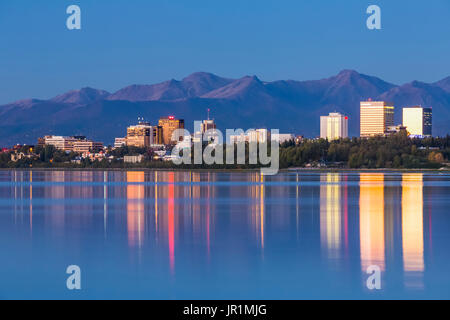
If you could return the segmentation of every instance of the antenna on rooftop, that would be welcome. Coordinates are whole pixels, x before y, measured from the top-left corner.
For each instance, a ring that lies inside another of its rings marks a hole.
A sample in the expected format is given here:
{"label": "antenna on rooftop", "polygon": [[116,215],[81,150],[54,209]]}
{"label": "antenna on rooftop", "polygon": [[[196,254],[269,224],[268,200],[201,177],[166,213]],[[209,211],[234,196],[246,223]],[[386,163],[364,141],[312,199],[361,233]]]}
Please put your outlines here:
{"label": "antenna on rooftop", "polygon": [[208,114],[207,119],[208,120],[210,120],[210,108],[207,109],[207,116]]}

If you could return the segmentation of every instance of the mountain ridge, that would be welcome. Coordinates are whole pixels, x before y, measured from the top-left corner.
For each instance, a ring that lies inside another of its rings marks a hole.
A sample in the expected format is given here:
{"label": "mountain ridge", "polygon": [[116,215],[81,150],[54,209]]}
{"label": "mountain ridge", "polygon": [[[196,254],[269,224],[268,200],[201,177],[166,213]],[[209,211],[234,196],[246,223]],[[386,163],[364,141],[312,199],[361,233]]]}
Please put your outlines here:
{"label": "mountain ridge", "polygon": [[359,135],[359,101],[369,98],[393,102],[396,107],[396,124],[401,122],[401,108],[405,106],[420,105],[433,107],[434,134],[443,135],[449,132],[447,123],[450,119],[450,77],[431,83],[415,81],[400,85],[393,84],[376,77],[359,73],[353,70],[346,69],[333,76],[317,80],[279,80],[270,82],[262,81],[256,76],[246,76],[236,79],[224,78],[208,72],[196,72],[180,80],[174,79],[155,84],[131,85],[111,93],[104,90],[87,87],[67,92],[47,100],[35,99],[25,99],[0,106],[0,145],[10,145],[18,143],[33,144],[39,135],[50,134],[68,135],[81,134],[109,143],[117,136],[124,136],[126,127],[136,121],[137,117],[144,117],[154,122],[160,117],[172,114],[185,119],[187,128],[191,129],[191,122],[206,118],[206,109],[210,109],[220,128],[246,128],[256,127],[277,128],[283,131],[313,137],[319,134],[319,116],[335,111],[345,113],[350,119],[349,127],[350,135],[355,136]]}

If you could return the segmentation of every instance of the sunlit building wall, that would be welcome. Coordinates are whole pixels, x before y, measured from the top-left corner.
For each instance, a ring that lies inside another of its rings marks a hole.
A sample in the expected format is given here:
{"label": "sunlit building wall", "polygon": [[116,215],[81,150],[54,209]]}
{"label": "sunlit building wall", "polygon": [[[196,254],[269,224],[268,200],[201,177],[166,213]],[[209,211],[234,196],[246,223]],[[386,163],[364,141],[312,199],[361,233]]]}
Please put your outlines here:
{"label": "sunlit building wall", "polygon": [[165,117],[160,119],[158,124],[162,129],[162,143],[167,145],[170,144],[175,144],[177,141],[172,140],[172,136],[175,130],[180,129],[184,129],[184,120],[182,119],[175,119],[175,117],[171,116],[167,117]]}
{"label": "sunlit building wall", "polygon": [[432,108],[423,108],[419,106],[403,108],[403,124],[410,135],[419,136],[432,136]]}
{"label": "sunlit building wall", "polygon": [[153,142],[153,127],[149,123],[141,122],[137,125],[131,126],[127,128],[127,133],[126,142],[127,146],[139,147],[140,148],[149,147]]}
{"label": "sunlit building wall", "polygon": [[60,136],[47,136],[43,139],[45,139],[45,145],[51,145],[55,147],[57,149],[65,151],[73,151],[74,145],[74,143],[78,140],[72,137]]}
{"label": "sunlit building wall", "polygon": [[394,126],[394,107],[393,105],[383,101],[370,101],[362,101],[360,104],[360,137],[367,137],[379,135],[385,135],[389,126]]}

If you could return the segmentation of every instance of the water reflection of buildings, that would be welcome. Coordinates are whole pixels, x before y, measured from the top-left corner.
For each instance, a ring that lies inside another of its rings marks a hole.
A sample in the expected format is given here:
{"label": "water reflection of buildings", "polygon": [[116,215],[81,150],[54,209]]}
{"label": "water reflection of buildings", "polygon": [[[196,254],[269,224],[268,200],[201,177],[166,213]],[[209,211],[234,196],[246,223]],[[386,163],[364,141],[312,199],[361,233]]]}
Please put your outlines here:
{"label": "water reflection of buildings", "polygon": [[169,247],[170,269],[174,273],[175,263],[175,232],[174,209],[174,198],[175,194],[174,185],[174,173],[169,171],[168,200],[168,235]]}
{"label": "water reflection of buildings", "polygon": [[251,225],[253,228],[259,244],[262,249],[264,249],[265,238],[265,199],[264,176],[260,173],[251,174],[251,180],[250,195],[252,200],[251,205]]}
{"label": "water reflection of buildings", "polygon": [[405,285],[408,287],[423,287],[422,274],[424,270],[424,251],[423,196],[423,173],[403,174],[402,181],[402,236],[403,258],[403,262],[405,274]]}
{"label": "water reflection of buildings", "polygon": [[341,248],[341,187],[339,183],[341,175],[337,173],[327,173],[325,174],[321,174],[320,181],[321,179],[320,190],[320,234],[322,247],[327,249],[328,254],[330,258],[337,257]]}
{"label": "water reflection of buildings", "polygon": [[260,234],[261,244],[261,248],[264,249],[264,218],[265,220],[264,214],[265,206],[264,202],[265,198],[264,181],[264,177],[261,172],[260,180],[261,178],[260,185],[260,191],[259,216]]}
{"label": "water reflection of buildings", "polygon": [[128,241],[129,245],[133,247],[136,246],[141,247],[143,240],[143,235],[145,226],[144,215],[144,206],[145,186],[142,184],[138,184],[144,182],[145,174],[144,172],[137,172],[129,171],[127,174],[127,219]]}
{"label": "water reflection of buildings", "polygon": [[50,181],[51,183],[48,187],[44,189],[44,193],[46,198],[53,199],[53,203],[49,205],[48,212],[50,214],[45,214],[46,219],[50,219],[51,224],[53,232],[58,232],[63,233],[65,224],[65,201],[68,197],[66,193],[66,187],[64,183],[66,180],[66,171],[50,171],[45,173],[45,181]]}
{"label": "water reflection of buildings", "polygon": [[384,214],[384,173],[360,173],[360,198],[359,202],[360,208],[360,244],[361,266],[364,273],[370,265],[375,265],[380,266],[381,270],[385,270],[385,245]]}
{"label": "water reflection of buildings", "polygon": [[[203,174],[203,175],[208,183],[206,187],[200,185],[202,178],[202,174],[198,172],[191,172],[190,175],[191,186],[189,194],[189,202],[191,207],[192,221],[192,227],[195,237],[199,238],[203,237],[206,241],[207,255],[209,260],[211,247],[211,226],[213,225],[212,218],[214,215],[215,207],[212,203],[214,196],[216,198],[215,189],[213,185],[217,178],[217,174],[209,172]],[[202,210],[201,202],[201,198],[205,198],[204,210]]]}
{"label": "water reflection of buildings", "polygon": [[33,180],[33,173],[34,172],[30,171],[29,176],[29,184],[30,182],[29,191],[29,202],[30,200],[29,207],[29,218],[30,228],[30,232],[32,235],[33,225],[33,184],[32,186]]}
{"label": "water reflection of buildings", "polygon": [[[386,267],[386,259],[395,266],[397,262],[402,263],[405,276],[405,286],[410,287],[423,287],[424,255],[423,186],[423,173],[402,173],[401,192],[401,211],[395,204],[400,194],[395,192],[400,188],[385,187],[385,175],[381,173],[360,173],[360,239],[361,261],[363,272],[371,265],[377,265],[384,271]],[[401,212],[401,219],[397,219],[400,213]],[[401,242],[401,247],[395,244]],[[401,255],[402,261],[398,260]]]}
{"label": "water reflection of buildings", "polygon": [[[200,241],[200,244],[205,246],[208,260],[210,253],[211,234],[214,224],[214,219],[213,214],[215,210],[211,200],[215,197],[215,188],[213,184],[216,178],[216,173],[188,172],[168,172],[160,171],[153,173],[154,177],[154,187],[146,189],[146,197],[152,197],[152,191],[154,198],[154,204],[145,211],[147,215],[154,206],[154,227],[147,230],[155,230],[155,239],[159,245],[166,244],[168,252],[170,273],[175,274],[176,258],[176,253],[178,245],[177,239],[180,237],[194,241]],[[179,244],[184,245],[190,241],[187,241]],[[146,221],[146,225],[151,223],[151,221]]]}

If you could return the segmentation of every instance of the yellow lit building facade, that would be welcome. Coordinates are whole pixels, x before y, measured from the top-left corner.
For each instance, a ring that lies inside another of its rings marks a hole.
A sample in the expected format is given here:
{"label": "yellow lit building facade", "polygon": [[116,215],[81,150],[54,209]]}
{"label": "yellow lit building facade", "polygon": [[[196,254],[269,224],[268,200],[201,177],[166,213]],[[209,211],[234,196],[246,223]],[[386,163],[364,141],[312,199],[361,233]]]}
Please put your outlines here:
{"label": "yellow lit building facade", "polygon": [[368,137],[380,135],[385,135],[387,131],[388,127],[394,126],[394,107],[393,105],[383,101],[362,101],[360,104],[360,137]]}
{"label": "yellow lit building facade", "polygon": [[155,133],[154,132],[154,127],[150,126],[150,124],[145,122],[139,122],[138,125],[131,126],[127,128],[126,146],[130,146],[139,147],[139,148],[150,147],[150,145],[154,144]]}
{"label": "yellow lit building facade", "polygon": [[172,140],[172,135],[175,130],[180,129],[184,129],[184,120],[182,119],[175,119],[175,117],[171,116],[163,118],[162,117],[159,121],[159,126],[162,127],[162,143],[167,145],[176,143],[177,142]]}

